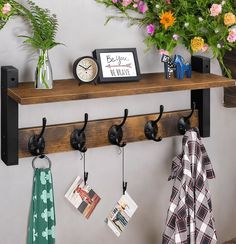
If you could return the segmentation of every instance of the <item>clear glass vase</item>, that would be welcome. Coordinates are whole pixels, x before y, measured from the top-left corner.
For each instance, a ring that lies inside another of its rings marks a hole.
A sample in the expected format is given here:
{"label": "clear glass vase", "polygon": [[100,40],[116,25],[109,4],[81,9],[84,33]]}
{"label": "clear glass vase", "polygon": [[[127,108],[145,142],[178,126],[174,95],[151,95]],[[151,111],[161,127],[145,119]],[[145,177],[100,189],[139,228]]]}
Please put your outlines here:
{"label": "clear glass vase", "polygon": [[40,89],[52,89],[53,87],[53,78],[52,69],[48,54],[48,50],[44,50],[40,49],[39,52],[39,57],[36,69],[35,78],[35,88]]}

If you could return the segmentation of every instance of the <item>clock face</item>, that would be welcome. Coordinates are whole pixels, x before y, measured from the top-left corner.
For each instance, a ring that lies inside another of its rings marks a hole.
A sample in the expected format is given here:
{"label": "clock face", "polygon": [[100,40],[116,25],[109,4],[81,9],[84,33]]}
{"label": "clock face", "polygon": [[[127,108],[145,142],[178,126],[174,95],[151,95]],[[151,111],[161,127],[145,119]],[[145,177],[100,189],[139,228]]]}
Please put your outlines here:
{"label": "clock face", "polygon": [[79,59],[74,63],[74,67],[73,68],[75,77],[82,82],[91,82],[95,81],[98,75],[98,65],[95,59],[91,57],[83,57]]}

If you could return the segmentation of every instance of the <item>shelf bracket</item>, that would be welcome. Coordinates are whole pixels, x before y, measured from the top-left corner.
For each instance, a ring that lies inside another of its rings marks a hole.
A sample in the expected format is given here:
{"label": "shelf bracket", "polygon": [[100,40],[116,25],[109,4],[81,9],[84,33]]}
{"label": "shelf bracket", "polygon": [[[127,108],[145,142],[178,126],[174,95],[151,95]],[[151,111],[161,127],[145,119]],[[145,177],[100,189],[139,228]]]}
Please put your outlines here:
{"label": "shelf bracket", "polygon": [[2,66],[1,69],[1,158],[4,163],[9,166],[14,165],[18,165],[18,103],[16,102],[8,96],[8,88],[18,87],[18,70],[12,66]]}
{"label": "shelf bracket", "polygon": [[191,93],[191,105],[194,101],[196,104],[196,109],[198,110],[199,122],[199,129],[201,137],[210,137],[210,88],[206,89],[192,90]]}

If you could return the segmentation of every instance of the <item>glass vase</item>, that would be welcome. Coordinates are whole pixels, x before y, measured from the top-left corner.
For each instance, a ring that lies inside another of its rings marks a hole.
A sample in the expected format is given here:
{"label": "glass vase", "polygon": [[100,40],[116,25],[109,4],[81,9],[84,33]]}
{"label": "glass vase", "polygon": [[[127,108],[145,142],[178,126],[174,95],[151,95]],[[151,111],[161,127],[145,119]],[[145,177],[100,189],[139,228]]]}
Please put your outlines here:
{"label": "glass vase", "polygon": [[53,78],[52,69],[48,54],[48,50],[44,50],[40,49],[39,52],[39,57],[36,69],[35,78],[35,88],[38,89],[52,89],[53,87]]}

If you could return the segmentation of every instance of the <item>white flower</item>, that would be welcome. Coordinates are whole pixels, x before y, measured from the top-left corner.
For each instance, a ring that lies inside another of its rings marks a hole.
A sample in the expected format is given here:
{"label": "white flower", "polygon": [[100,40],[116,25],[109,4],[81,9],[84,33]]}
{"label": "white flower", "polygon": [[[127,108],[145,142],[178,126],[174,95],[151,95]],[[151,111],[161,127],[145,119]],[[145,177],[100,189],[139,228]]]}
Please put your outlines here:
{"label": "white flower", "polygon": [[189,23],[187,22],[183,25],[186,27],[190,26],[189,25]]}
{"label": "white flower", "polygon": [[231,27],[230,30],[236,29],[236,25],[235,25]]}
{"label": "white flower", "polygon": [[221,3],[222,6],[227,2],[223,0]]}
{"label": "white flower", "polygon": [[155,7],[158,9],[160,7],[159,3],[158,5],[157,3]]}
{"label": "white flower", "polygon": [[201,22],[204,20],[202,19],[204,18],[200,17],[197,19]]}
{"label": "white flower", "polygon": [[215,33],[218,33],[220,31],[217,29],[215,29]]}
{"label": "white flower", "polygon": [[217,46],[217,48],[221,49],[219,48],[221,48],[221,44],[218,43]]}

